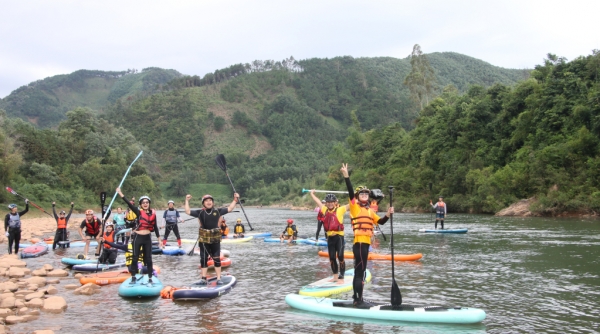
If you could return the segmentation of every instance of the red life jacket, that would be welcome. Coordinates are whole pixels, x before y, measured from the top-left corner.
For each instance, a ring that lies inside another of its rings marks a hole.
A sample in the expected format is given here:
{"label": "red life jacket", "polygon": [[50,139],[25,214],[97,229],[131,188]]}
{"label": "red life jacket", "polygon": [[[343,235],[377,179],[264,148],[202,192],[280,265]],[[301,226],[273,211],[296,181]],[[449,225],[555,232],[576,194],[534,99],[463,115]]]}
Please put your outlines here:
{"label": "red life jacket", "polygon": [[90,235],[97,235],[100,231],[100,224],[99,219],[95,216],[93,216],[92,223],[90,223],[87,219],[85,220],[86,224],[86,233]]}
{"label": "red life jacket", "polygon": [[67,225],[66,218],[62,217],[63,218],[58,218],[57,221],[57,228],[67,228]]}
{"label": "red life jacket", "polygon": [[114,228],[109,234],[109,232],[105,232],[103,237],[105,242],[104,244],[104,248],[106,249],[110,249],[112,247],[106,243],[107,241],[110,242],[114,242],[114,238],[115,234]]}
{"label": "red life jacket", "polygon": [[154,231],[154,227],[156,223],[156,211],[152,208],[150,214],[149,214],[144,210],[140,210],[139,225],[137,230],[149,230],[150,232]]}
{"label": "red life jacket", "polygon": [[319,212],[317,216],[317,220],[321,222],[323,222],[325,218],[325,216],[322,211],[323,210],[319,210]]}
{"label": "red life jacket", "polygon": [[337,208],[336,208],[332,211],[327,210],[324,215],[323,224],[325,231],[343,231],[344,229],[343,223],[338,220],[337,213]]}

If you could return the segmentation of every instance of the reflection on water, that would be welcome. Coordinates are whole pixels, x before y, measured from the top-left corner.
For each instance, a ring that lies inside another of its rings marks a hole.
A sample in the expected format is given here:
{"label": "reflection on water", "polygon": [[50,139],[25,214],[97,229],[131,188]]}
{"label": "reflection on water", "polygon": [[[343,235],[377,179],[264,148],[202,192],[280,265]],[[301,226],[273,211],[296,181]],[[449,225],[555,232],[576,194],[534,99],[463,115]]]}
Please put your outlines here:
{"label": "reflection on water", "polygon": [[[246,332],[309,333],[390,333],[492,333],[519,332],[588,333],[597,329],[600,265],[600,224],[593,220],[571,219],[506,218],[478,215],[449,215],[445,228],[468,227],[469,233],[462,235],[433,235],[418,233],[418,229],[433,226],[430,214],[396,214],[394,218],[394,253],[424,253],[421,262],[395,262],[395,277],[406,303],[455,305],[484,308],[488,317],[482,324],[460,325],[395,323],[327,316],[291,309],[284,302],[285,294],[297,292],[300,287],[331,274],[328,258],[318,256],[316,246],[263,243],[260,238],[245,244],[229,244],[221,246],[231,251],[232,266],[224,270],[238,277],[238,284],[231,293],[207,302],[179,303],[161,299],[139,300],[125,300],[117,295],[118,285],[105,286],[95,296],[76,296],[61,287],[75,281],[69,278],[57,288],[70,304],[66,313],[55,315],[45,315],[30,323],[11,325],[11,330],[17,333],[49,328],[65,333],[97,332],[162,333],[181,331],[192,333],[242,333]],[[293,218],[301,235],[313,235],[316,230],[315,213],[309,212],[247,208],[247,213],[256,232],[279,234],[288,218]],[[182,286],[190,284],[199,278],[199,256],[155,256],[153,261],[163,269],[160,278],[165,285]],[[365,298],[389,301],[392,281],[390,262],[385,261],[370,261],[369,268],[373,274],[373,281],[366,287]],[[59,250],[37,259],[27,259],[29,268],[35,269],[48,262],[59,268],[62,256],[75,256],[80,249]],[[374,246],[375,250],[388,253],[390,244],[389,225],[384,225],[387,242],[380,236]],[[183,238],[195,238],[197,223],[191,221],[180,226]],[[83,306],[84,302],[91,299],[100,301],[99,305]],[[346,250],[351,250],[351,237],[346,237]],[[240,213],[231,213],[230,220],[244,216]],[[347,259],[347,268],[351,268],[354,261]],[[342,298],[350,298],[351,293],[346,293]]]}

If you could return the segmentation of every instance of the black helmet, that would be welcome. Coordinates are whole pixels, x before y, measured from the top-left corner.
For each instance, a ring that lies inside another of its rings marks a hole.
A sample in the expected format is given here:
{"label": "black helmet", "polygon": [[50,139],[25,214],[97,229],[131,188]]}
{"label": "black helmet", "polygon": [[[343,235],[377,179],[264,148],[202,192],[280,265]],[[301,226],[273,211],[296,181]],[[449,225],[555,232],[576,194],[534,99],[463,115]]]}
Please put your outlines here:
{"label": "black helmet", "polygon": [[335,194],[330,193],[326,195],[325,200],[327,202],[336,202],[337,200],[337,196],[336,198]]}

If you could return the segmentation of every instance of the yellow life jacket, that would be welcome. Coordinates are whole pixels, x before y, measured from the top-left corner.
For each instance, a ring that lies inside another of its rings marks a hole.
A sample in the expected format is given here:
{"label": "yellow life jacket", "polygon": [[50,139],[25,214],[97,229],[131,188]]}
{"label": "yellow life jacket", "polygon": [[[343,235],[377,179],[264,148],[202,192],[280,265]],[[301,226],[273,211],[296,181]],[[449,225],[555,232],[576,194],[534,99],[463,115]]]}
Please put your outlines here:
{"label": "yellow life jacket", "polygon": [[[133,249],[132,244],[128,244],[128,250],[125,254],[126,258],[126,266],[130,266],[132,262],[133,256]],[[143,263],[143,255],[144,254],[140,253],[138,260],[139,263]]]}
{"label": "yellow life jacket", "polygon": [[368,207],[361,206],[358,216],[351,218],[352,226],[355,236],[373,236],[374,224],[372,216],[373,211]]}

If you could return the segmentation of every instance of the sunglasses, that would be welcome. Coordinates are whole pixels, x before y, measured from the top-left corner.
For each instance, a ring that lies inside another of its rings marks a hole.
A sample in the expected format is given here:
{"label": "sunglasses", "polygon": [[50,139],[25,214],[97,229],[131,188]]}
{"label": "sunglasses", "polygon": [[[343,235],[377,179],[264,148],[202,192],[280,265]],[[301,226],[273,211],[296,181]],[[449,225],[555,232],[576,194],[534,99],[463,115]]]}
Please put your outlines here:
{"label": "sunglasses", "polygon": [[151,202],[146,201],[142,201],[141,204],[148,204]]}

